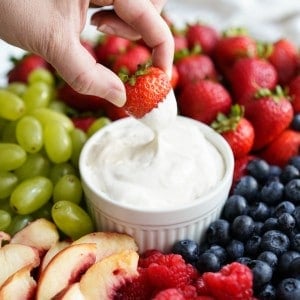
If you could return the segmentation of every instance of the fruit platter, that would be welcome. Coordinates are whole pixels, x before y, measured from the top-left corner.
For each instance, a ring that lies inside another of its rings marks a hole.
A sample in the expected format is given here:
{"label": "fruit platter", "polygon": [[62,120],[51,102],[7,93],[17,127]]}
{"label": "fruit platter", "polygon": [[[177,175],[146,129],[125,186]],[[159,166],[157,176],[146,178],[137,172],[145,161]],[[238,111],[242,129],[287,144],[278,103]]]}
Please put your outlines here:
{"label": "fruit platter", "polygon": [[[21,299],[69,299],[240,300],[300,299],[300,59],[298,25],[299,1],[285,8],[279,2],[268,10],[249,18],[249,8],[267,8],[257,0],[242,4],[238,1],[225,1],[232,12],[225,22],[223,18],[229,12],[218,6],[220,1],[183,1],[169,1],[162,15],[173,34],[175,49],[172,76],[170,81],[152,66],[148,66],[152,53],[142,40],[130,41],[116,36],[84,31],[81,44],[102,64],[117,74],[140,76],[144,80],[135,79],[141,86],[152,75],[164,98],[169,93],[175,97],[178,116],[201,123],[225,142],[234,160],[228,191],[223,192],[226,197],[213,217],[192,240],[185,230],[165,251],[156,240],[144,249],[134,231],[124,231],[121,225],[111,230],[101,230],[89,205],[81,168],[83,150],[92,139],[118,122],[124,122],[133,116],[138,119],[144,116],[146,91],[139,101],[131,98],[124,107],[118,107],[99,97],[80,94],[71,88],[42,57],[0,44],[7,56],[14,56],[14,61],[1,65],[0,112],[0,300]],[[134,84],[129,89],[138,89]]]}

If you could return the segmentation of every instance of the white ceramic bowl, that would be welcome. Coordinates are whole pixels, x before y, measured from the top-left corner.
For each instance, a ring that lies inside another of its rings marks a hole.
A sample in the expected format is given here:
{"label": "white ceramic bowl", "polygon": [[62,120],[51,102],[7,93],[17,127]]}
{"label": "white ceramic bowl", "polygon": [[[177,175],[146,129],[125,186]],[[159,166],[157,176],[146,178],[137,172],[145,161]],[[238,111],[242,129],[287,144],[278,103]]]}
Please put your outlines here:
{"label": "white ceramic bowl", "polygon": [[82,150],[79,164],[83,187],[88,208],[95,223],[97,230],[122,232],[133,236],[139,247],[140,254],[148,249],[156,249],[169,252],[175,241],[188,238],[199,241],[203,239],[206,229],[211,222],[219,217],[223,206],[228,196],[232,182],[234,163],[233,155],[230,147],[223,137],[208,126],[197,121],[190,119],[189,120],[198,126],[205,136],[217,149],[223,158],[225,166],[225,172],[223,177],[218,185],[208,193],[191,203],[182,207],[166,209],[159,211],[144,210],[141,208],[130,208],[115,201],[110,201],[105,193],[97,191],[93,186],[87,175],[89,173],[87,163],[88,158],[91,153],[93,146],[103,135],[106,131],[114,130],[128,122],[131,118],[126,118],[114,122],[94,134],[87,142]]}

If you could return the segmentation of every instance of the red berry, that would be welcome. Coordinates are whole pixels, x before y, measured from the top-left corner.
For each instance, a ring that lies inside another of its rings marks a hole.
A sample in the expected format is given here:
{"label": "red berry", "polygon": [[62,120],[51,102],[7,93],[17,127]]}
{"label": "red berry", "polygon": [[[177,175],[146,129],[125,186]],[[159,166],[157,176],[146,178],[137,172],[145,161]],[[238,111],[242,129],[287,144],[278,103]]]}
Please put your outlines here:
{"label": "red berry", "polygon": [[246,266],[242,264],[235,262],[225,266],[217,273],[208,272],[203,274],[203,279],[213,297],[217,300],[248,300],[252,299],[253,293],[252,284],[253,276],[251,270]]}
{"label": "red berry", "polygon": [[96,119],[95,117],[91,116],[87,117],[73,117],[72,120],[74,124],[75,127],[80,129],[84,131],[85,132],[87,132],[89,128],[93,123]]}
{"label": "red berry", "polygon": [[293,107],[295,115],[296,113],[300,113],[300,74],[293,79],[291,81],[288,86],[288,89],[289,95],[291,98],[291,103]]}
{"label": "red berry", "polygon": [[186,300],[186,299],[183,295],[181,291],[175,288],[170,288],[165,290],[164,290],[158,293],[153,299],[154,300],[172,300],[170,299],[177,300]]}
{"label": "red berry", "polygon": [[229,92],[220,83],[207,80],[201,80],[199,81],[190,83],[185,85],[178,97],[178,105],[180,113],[185,116],[192,118],[205,123],[209,124],[216,119],[218,113],[221,112],[225,114],[229,112],[232,102]]}

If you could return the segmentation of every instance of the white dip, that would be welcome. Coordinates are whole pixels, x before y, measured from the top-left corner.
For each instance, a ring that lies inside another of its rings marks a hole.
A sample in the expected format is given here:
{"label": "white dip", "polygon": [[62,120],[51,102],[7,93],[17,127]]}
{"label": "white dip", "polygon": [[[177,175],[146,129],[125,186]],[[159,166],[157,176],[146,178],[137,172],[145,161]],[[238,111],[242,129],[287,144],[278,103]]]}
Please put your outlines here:
{"label": "white dip", "polygon": [[172,91],[159,106],[139,121],[133,118],[128,118],[127,122],[123,122],[123,126],[112,126],[109,131],[104,129],[104,133],[91,149],[87,162],[90,173],[89,179],[91,184],[94,188],[107,194],[110,199],[128,206],[152,210],[158,210],[162,208],[175,207],[191,202],[215,187],[222,178],[225,172],[223,159],[217,149],[207,140],[194,122],[177,116],[176,101]]}

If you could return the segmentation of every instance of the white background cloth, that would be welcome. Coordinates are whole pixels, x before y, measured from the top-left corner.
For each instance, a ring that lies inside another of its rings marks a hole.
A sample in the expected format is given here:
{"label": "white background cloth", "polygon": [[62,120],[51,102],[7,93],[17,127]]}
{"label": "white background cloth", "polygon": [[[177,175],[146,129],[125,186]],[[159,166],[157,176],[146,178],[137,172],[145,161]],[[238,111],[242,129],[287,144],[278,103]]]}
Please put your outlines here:
{"label": "white background cloth", "polygon": [[[187,22],[202,21],[213,26],[219,30],[223,30],[230,27],[238,26],[247,28],[250,34],[256,38],[263,41],[273,41],[279,38],[284,37],[291,39],[298,46],[300,46],[300,0],[205,0],[168,0],[165,10],[166,14],[179,26],[183,26]],[[10,55],[18,57],[24,52],[21,49],[11,46],[0,40],[0,86],[6,83],[5,75],[7,71],[11,66],[9,59]],[[95,38],[98,34],[95,29],[87,23],[83,35],[88,38]]]}

